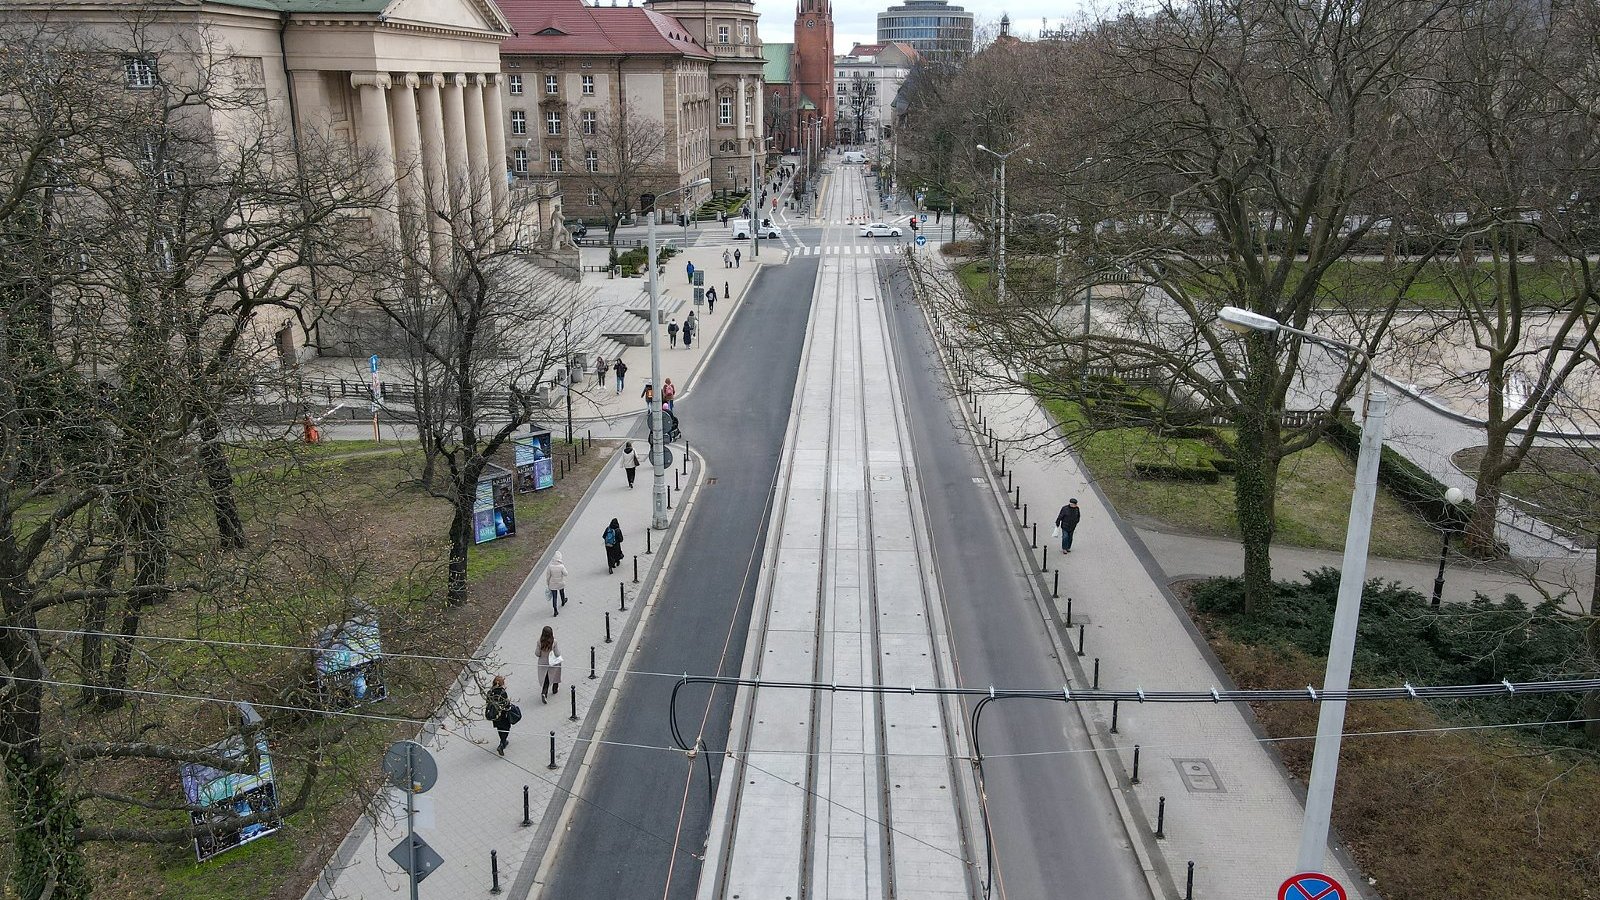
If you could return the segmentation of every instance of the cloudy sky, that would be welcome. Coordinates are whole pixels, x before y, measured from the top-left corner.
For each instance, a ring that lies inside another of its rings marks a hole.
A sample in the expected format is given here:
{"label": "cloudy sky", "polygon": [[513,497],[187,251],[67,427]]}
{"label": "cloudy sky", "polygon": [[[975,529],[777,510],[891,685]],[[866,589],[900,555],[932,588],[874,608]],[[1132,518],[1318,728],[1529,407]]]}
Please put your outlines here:
{"label": "cloudy sky", "polygon": [[[974,13],[979,30],[993,31],[1002,15],[1010,14],[1015,34],[1026,35],[1039,31],[1042,16],[1056,18],[1081,7],[1081,3],[1068,0],[950,0]],[[849,2],[845,0],[832,0],[835,25],[835,53],[844,54],[856,43],[871,43],[876,41],[876,14],[901,0],[871,0],[867,2]],[[794,0],[754,0],[761,17],[761,36],[764,41],[783,44],[791,41],[796,4]]]}

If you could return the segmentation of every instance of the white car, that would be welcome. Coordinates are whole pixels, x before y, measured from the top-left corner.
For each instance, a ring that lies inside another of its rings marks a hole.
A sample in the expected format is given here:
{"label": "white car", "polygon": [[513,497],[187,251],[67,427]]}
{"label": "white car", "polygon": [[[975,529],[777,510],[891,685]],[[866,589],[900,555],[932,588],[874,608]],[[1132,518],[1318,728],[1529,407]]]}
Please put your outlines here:
{"label": "white car", "polygon": [[872,223],[861,226],[860,237],[900,237],[903,233],[899,227],[881,223]]}

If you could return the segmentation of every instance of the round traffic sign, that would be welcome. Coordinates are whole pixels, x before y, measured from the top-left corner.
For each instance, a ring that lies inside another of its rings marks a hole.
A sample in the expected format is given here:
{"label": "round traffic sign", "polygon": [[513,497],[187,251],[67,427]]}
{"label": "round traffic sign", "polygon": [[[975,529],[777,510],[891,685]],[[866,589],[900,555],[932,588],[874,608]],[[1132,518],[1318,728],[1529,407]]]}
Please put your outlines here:
{"label": "round traffic sign", "polygon": [[1319,873],[1299,873],[1287,879],[1280,888],[1277,900],[1347,900],[1345,889],[1335,880],[1329,876]]}
{"label": "round traffic sign", "polygon": [[925,235],[918,234],[914,242],[919,246],[923,246],[927,244],[927,239]]}
{"label": "round traffic sign", "polygon": [[414,741],[400,740],[390,745],[383,760],[382,769],[390,783],[404,791],[409,786],[413,793],[425,793],[436,783],[438,775],[437,764],[429,751]]}

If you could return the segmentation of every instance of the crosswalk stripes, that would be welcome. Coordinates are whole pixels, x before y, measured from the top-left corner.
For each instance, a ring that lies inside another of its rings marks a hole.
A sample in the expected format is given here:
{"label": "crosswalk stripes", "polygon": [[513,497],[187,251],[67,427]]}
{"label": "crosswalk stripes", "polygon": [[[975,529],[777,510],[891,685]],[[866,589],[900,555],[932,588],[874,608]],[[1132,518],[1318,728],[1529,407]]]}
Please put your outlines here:
{"label": "crosswalk stripes", "polygon": [[846,245],[813,245],[794,248],[794,256],[804,256],[833,255],[839,256],[860,255],[897,255],[905,249],[905,244],[894,244]]}

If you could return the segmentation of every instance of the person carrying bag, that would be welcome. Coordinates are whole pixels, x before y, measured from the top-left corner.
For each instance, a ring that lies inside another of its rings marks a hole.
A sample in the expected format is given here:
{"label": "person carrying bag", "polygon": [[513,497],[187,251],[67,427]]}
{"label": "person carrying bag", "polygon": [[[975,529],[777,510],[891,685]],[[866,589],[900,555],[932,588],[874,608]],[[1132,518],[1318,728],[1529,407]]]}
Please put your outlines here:
{"label": "person carrying bag", "polygon": [[506,687],[506,676],[498,675],[493,678],[492,686],[486,695],[485,718],[492,723],[499,735],[498,754],[502,756],[509,741],[510,729],[522,719],[522,712],[519,706],[511,702]]}

